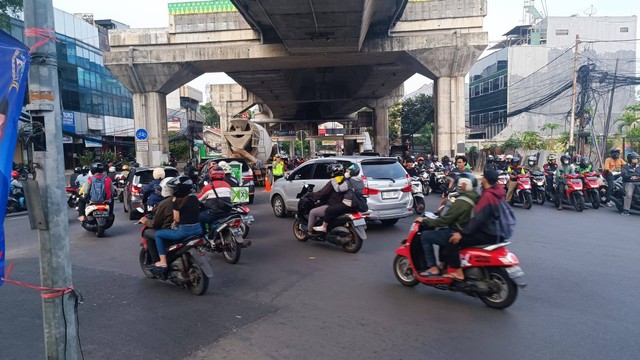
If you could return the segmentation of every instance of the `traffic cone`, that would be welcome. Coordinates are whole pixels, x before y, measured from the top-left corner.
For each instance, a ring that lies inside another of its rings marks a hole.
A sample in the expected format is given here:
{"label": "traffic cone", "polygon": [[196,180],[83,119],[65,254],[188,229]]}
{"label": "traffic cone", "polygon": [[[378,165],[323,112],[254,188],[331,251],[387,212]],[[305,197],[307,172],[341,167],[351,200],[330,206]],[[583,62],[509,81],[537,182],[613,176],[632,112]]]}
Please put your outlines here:
{"label": "traffic cone", "polygon": [[269,181],[269,177],[267,175],[265,178],[265,190],[266,192],[270,192],[271,190],[271,186]]}

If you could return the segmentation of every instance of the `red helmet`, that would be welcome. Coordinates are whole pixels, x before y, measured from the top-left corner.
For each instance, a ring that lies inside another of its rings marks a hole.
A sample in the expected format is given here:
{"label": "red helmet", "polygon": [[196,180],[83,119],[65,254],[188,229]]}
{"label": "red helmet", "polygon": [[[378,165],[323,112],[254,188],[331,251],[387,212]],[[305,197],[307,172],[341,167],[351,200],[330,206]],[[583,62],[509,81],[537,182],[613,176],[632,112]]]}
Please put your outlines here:
{"label": "red helmet", "polygon": [[11,173],[11,177],[14,179],[18,179],[19,177],[19,173],[17,171],[13,170]]}
{"label": "red helmet", "polygon": [[225,171],[219,166],[214,166],[209,172],[210,181],[211,180],[223,180],[225,175]]}

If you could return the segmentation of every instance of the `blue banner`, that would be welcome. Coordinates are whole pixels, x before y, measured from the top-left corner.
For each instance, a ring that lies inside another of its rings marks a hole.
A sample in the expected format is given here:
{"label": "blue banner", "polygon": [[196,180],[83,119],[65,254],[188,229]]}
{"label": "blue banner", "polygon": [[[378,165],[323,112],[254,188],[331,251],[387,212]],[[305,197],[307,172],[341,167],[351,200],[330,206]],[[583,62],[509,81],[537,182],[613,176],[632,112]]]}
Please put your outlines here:
{"label": "blue banner", "polygon": [[5,247],[5,241],[4,222],[10,186],[12,166],[18,131],[18,120],[21,113],[27,82],[30,55],[26,46],[5,32],[0,29],[0,205],[0,260],[0,286],[4,277]]}
{"label": "blue banner", "polygon": [[63,111],[62,125],[63,131],[71,132],[75,133],[76,127],[75,117],[75,113],[72,111]]}

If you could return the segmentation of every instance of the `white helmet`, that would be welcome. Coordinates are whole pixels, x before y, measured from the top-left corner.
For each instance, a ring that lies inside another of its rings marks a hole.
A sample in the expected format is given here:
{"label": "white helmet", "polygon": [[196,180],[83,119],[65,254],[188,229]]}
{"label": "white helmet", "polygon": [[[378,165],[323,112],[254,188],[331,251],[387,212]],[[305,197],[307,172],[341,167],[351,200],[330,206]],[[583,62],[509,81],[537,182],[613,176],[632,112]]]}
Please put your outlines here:
{"label": "white helmet", "polygon": [[153,178],[159,180],[164,178],[165,176],[165,170],[162,168],[158,167],[153,170]]}
{"label": "white helmet", "polygon": [[222,168],[226,174],[231,173],[231,167],[228,163],[224,161],[220,161],[218,164],[218,166]]}
{"label": "white helmet", "polygon": [[108,171],[111,173],[116,172],[116,168],[114,166],[110,166]]}
{"label": "white helmet", "polygon": [[167,185],[169,181],[173,180],[175,178],[171,177],[167,177],[169,178],[165,178],[160,182],[161,192],[161,196],[165,197],[165,198],[173,195],[173,188],[172,188]]}
{"label": "white helmet", "polygon": [[506,161],[510,162],[513,158],[513,155],[506,155]]}

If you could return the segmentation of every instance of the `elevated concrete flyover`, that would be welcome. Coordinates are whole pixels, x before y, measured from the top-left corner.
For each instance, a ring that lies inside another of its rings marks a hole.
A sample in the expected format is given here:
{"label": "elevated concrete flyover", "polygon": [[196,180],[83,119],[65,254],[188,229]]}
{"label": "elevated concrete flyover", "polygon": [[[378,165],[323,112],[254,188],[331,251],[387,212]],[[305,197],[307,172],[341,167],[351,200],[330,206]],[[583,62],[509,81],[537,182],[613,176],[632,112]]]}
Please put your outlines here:
{"label": "elevated concrete flyover", "polygon": [[[207,72],[225,72],[267,108],[273,118],[295,122],[323,122],[347,117],[365,106],[375,109],[375,151],[388,154],[388,109],[398,98],[398,90],[405,80],[417,72],[435,80],[436,121],[435,140],[438,154],[452,154],[458,142],[464,141],[465,126],[464,77],[488,43],[487,34],[482,31],[483,18],[486,14],[486,0],[313,0],[301,1],[279,0],[218,0],[207,3],[229,2],[226,12],[186,11],[170,15],[169,28],[118,30],[109,32],[111,51],[105,54],[105,64],[134,95],[135,128],[144,127],[150,132],[149,151],[139,151],[137,155],[145,164],[155,162],[166,150],[164,115],[164,95]],[[228,120],[227,116],[222,116],[223,129]]]}

